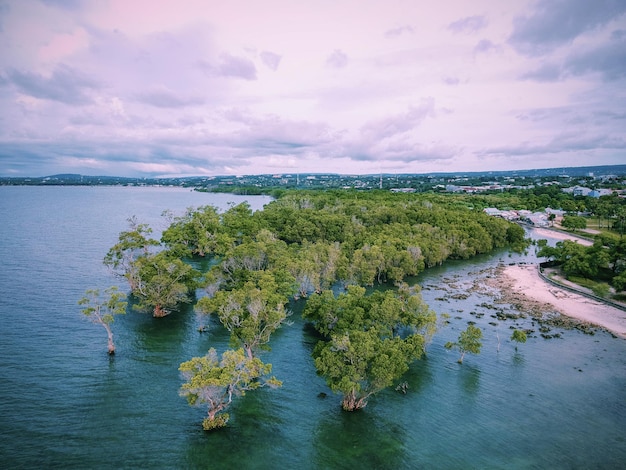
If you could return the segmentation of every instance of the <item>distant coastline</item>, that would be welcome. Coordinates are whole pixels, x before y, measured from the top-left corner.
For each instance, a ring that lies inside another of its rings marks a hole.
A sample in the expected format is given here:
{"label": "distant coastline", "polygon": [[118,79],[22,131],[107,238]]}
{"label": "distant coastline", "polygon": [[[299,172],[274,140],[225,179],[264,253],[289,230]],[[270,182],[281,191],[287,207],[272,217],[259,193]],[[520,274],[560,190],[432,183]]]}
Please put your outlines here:
{"label": "distant coastline", "polygon": [[446,192],[446,186],[458,185],[462,188],[469,188],[469,192],[503,191],[509,188],[517,189],[530,188],[538,181],[577,184],[580,177],[591,177],[601,182],[623,178],[626,174],[626,165],[605,165],[601,166],[569,167],[520,170],[471,172],[461,171],[434,173],[380,173],[370,174],[348,173],[300,173],[293,171],[279,172],[271,174],[196,176],[139,176],[133,177],[102,175],[60,174],[45,176],[0,176],[0,186],[139,186],[165,186],[182,187],[211,192],[235,193],[244,195],[265,194],[278,190],[291,189],[343,189],[374,190],[379,189],[406,192]]}

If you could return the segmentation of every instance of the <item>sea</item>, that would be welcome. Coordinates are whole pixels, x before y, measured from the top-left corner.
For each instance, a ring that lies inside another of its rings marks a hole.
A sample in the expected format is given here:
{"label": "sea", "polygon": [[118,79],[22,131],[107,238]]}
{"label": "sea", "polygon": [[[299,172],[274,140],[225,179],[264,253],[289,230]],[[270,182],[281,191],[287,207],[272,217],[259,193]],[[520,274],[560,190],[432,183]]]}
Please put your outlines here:
{"label": "sea", "polygon": [[[230,410],[229,427],[209,434],[201,429],[206,408],[189,406],[179,393],[183,380],[178,370],[179,364],[214,347],[220,352],[229,347],[227,332],[214,320],[203,318],[189,305],[165,318],[130,310],[112,323],[117,354],[108,356],[105,330],[84,318],[77,303],[87,289],[104,289],[113,285],[128,289],[101,262],[132,216],[152,227],[156,238],[167,225],[163,210],[182,215],[187,208],[212,205],[222,210],[246,200],[257,211],[272,198],[196,192],[188,189],[160,187],[59,187],[3,186],[0,195],[0,469],[470,469],[624,469],[626,458],[626,341],[602,330],[554,329],[547,339],[539,334],[539,325],[530,317],[502,320],[493,313],[502,307],[487,290],[468,288],[487,271],[500,264],[537,262],[532,248],[521,254],[501,250],[464,261],[448,262],[408,281],[421,285],[423,298],[440,317],[440,325],[422,360],[416,362],[402,379],[405,393],[389,388],[372,397],[367,407],[357,412],[342,412],[340,400],[316,374],[311,355],[316,340],[311,328],[300,317],[305,300],[290,302],[291,322],[275,333],[263,360],[273,365],[273,374],[284,383],[278,390],[261,389],[237,398]],[[443,347],[472,321],[484,331],[481,354],[467,355],[460,365],[457,352]],[[532,331],[524,345],[509,340],[513,327]],[[199,325],[209,324],[209,331],[199,332]]]}

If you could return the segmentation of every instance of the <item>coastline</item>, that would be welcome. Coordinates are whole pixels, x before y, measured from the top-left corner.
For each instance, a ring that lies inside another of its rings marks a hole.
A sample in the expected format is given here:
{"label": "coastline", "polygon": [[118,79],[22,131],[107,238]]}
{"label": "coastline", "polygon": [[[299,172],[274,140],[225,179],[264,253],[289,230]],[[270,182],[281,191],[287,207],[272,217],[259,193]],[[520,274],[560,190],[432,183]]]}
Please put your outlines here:
{"label": "coastline", "polygon": [[[558,287],[548,282],[540,276],[537,264],[522,265],[514,264],[496,268],[496,282],[488,282],[491,286],[499,290],[504,302],[521,304],[537,313],[549,311],[555,312],[586,325],[593,325],[604,329],[619,337],[626,339],[626,311],[576,293]],[[592,245],[593,241],[570,234],[558,231],[540,228],[533,228],[534,233],[540,237],[562,240],[571,240],[586,246]]]}
{"label": "coastline", "polygon": [[508,265],[502,267],[498,275],[499,281],[497,287],[501,290],[504,300],[523,301],[548,305],[556,312],[584,323],[592,324],[605,329],[619,337],[626,339],[626,312],[617,308],[572,292],[557,287],[547,282],[539,276],[536,265]]}
{"label": "coastline", "polygon": [[569,240],[574,241],[584,246],[593,246],[593,241],[567,233],[556,230],[549,229],[543,228],[533,228],[532,230],[541,237],[550,238],[560,240]]}

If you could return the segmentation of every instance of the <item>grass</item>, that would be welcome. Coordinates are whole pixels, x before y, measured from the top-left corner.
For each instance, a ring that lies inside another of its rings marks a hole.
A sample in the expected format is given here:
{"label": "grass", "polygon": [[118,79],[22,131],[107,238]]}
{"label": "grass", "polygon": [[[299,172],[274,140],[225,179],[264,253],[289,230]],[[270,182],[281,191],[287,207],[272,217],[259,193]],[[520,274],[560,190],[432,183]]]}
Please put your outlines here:
{"label": "grass", "polygon": [[593,290],[594,294],[600,297],[607,297],[610,291],[610,285],[605,282],[599,282],[585,278],[577,276],[568,276],[568,280],[581,286]]}

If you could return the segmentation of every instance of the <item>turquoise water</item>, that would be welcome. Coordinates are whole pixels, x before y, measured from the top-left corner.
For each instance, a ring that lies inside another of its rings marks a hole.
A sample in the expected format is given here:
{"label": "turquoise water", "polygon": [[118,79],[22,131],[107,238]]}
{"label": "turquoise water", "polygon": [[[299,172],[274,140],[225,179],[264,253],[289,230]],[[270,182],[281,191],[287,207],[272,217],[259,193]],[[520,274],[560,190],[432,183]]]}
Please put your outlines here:
{"label": "turquoise water", "polygon": [[[104,288],[116,282],[100,262],[132,214],[160,231],[165,226],[159,214],[167,208],[179,213],[189,206],[212,204],[222,208],[245,199],[259,209],[268,198],[210,194],[164,188],[0,187],[0,468],[180,468],[239,469],[302,468],[306,469],[521,468],[622,468],[626,457],[626,342],[602,331],[589,336],[576,330],[559,330],[562,338],[546,340],[536,334],[517,349],[508,339],[511,326],[534,328],[530,319],[502,322],[492,319],[493,311],[483,305],[492,301],[486,294],[471,293],[466,299],[442,298],[443,279],[452,279],[463,294],[479,271],[500,262],[533,261],[533,255],[521,256],[501,252],[431,270],[419,277],[425,299],[439,313],[450,313],[450,324],[440,330],[429,347],[427,358],[413,366],[405,378],[410,386],[406,395],[390,390],[377,395],[362,412],[346,413],[316,373],[309,355],[315,340],[299,316],[303,302],[292,303],[293,324],[278,331],[264,360],[273,364],[275,375],[285,382],[280,390],[259,390],[238,400],[231,411],[230,427],[209,435],[200,429],[205,410],[191,407],[177,394],[182,381],[177,370],[180,363],[213,347],[223,351],[229,337],[215,322],[207,333],[198,333],[199,320],[192,309],[161,319],[133,312],[115,321],[114,328],[117,350],[114,358],[107,357],[105,331],[82,319],[76,302],[87,288]],[[471,319],[484,329],[483,352],[457,364],[458,353],[444,349],[445,341],[453,340]]]}

